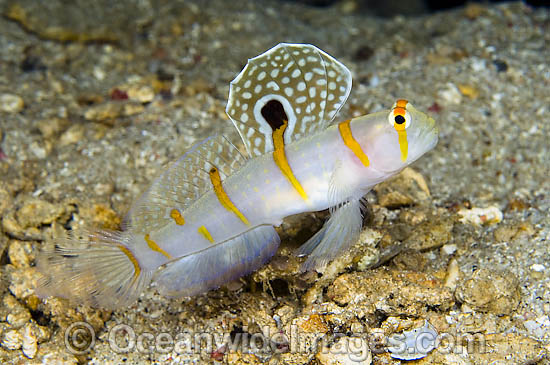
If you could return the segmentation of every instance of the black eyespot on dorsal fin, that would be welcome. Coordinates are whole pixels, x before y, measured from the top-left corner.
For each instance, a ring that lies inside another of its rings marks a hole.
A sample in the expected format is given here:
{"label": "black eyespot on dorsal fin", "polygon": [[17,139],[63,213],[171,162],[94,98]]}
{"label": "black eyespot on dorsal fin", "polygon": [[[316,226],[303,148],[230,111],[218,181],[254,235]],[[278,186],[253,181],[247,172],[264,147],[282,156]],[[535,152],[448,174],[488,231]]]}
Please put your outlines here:
{"label": "black eyespot on dorsal fin", "polygon": [[284,125],[285,122],[288,122],[288,117],[281,102],[277,100],[273,99],[265,104],[261,109],[261,113],[264,118],[269,124],[273,131],[274,131]]}

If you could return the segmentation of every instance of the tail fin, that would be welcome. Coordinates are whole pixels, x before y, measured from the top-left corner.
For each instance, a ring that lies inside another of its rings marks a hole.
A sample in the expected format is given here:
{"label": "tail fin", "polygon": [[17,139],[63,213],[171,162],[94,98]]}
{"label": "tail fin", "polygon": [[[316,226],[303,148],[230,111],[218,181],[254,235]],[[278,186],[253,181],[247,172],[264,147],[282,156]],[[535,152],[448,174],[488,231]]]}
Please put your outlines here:
{"label": "tail fin", "polygon": [[151,280],[152,272],[142,270],[136,258],[129,247],[131,236],[123,232],[105,231],[91,233],[87,232],[80,237],[63,238],[58,240],[53,247],[44,248],[37,258],[39,272],[43,273],[35,293],[41,297],[52,296],[64,297],[73,301],[95,307],[110,308],[126,306],[134,302]]}

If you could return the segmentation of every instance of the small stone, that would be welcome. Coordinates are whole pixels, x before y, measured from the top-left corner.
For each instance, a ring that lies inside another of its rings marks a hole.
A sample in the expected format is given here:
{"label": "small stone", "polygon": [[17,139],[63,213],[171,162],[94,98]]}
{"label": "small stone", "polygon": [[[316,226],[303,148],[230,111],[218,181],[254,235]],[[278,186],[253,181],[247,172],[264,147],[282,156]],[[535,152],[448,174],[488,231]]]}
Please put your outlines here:
{"label": "small stone", "polygon": [[374,190],[378,196],[378,203],[382,206],[392,209],[410,205],[427,199],[430,195],[429,189],[425,180],[421,174],[411,168],[406,168],[401,173],[387,181],[375,186]]}
{"label": "small stone", "polygon": [[13,211],[8,211],[3,217],[1,221],[2,225],[2,230],[10,237],[15,238],[21,240],[43,240],[43,236],[39,229],[35,227],[29,227],[28,229],[24,229],[18,222],[15,218]]}
{"label": "small stone", "polygon": [[499,315],[504,315],[509,314],[518,307],[521,296],[519,282],[514,274],[510,272],[499,272],[488,269],[481,269],[474,272],[471,277],[458,285],[455,295],[458,301],[466,304],[475,310],[483,312],[490,312]]}
{"label": "small stone", "polygon": [[372,363],[372,354],[367,339],[360,337],[352,337],[344,336],[346,337],[341,337],[334,343],[330,347],[325,344],[317,354],[316,358],[322,365],[355,365],[360,364],[367,365]]}
{"label": "small stone", "polygon": [[39,325],[34,322],[31,322],[30,325],[32,331],[37,340],[38,343],[42,343],[51,338],[51,331],[48,327]]}
{"label": "small stone", "polygon": [[451,240],[452,236],[452,230],[454,225],[451,219],[447,219],[444,217],[436,216],[428,219],[417,226],[415,228],[412,233],[404,242],[410,249],[423,251],[426,250],[441,247]]}
{"label": "small stone", "polygon": [[147,85],[132,85],[127,89],[128,99],[136,101],[142,103],[147,103],[152,101],[155,97],[155,93],[152,87]]}
{"label": "small stone", "polygon": [[43,159],[47,157],[50,153],[53,147],[51,143],[47,141],[43,143],[39,143],[38,141],[33,141],[28,147],[29,151],[33,153],[37,159]]}
{"label": "small stone", "polygon": [[32,329],[31,324],[29,324],[23,329],[22,340],[22,352],[27,358],[32,359],[35,357],[38,350],[38,341]]}
{"label": "small stone", "polygon": [[102,81],[104,80],[107,75],[107,72],[102,68],[101,67],[96,65],[96,66],[93,67],[92,72],[92,73],[97,80]]}
{"label": "small stone", "polygon": [[324,319],[321,315],[317,314],[312,314],[304,319],[299,325],[302,330],[307,333],[328,333],[329,329]]}
{"label": "small stone", "polygon": [[145,110],[144,106],[142,104],[129,102],[130,103],[125,103],[122,114],[125,116],[130,116],[135,115],[141,113]]}
{"label": "small stone", "polygon": [[457,249],[457,246],[454,244],[445,244],[447,245],[443,245],[441,249],[442,252],[447,255],[451,255],[455,253]]}
{"label": "small stone", "polygon": [[9,268],[9,290],[16,298],[25,300],[25,299],[34,294],[37,282],[39,276],[36,269],[33,267],[30,268],[16,269],[11,265],[7,265]]}
{"label": "small stone", "polygon": [[11,264],[18,268],[26,267],[30,267],[30,263],[32,260],[31,255],[33,251],[31,243],[26,241],[11,240],[9,244],[8,251],[8,255]]}
{"label": "small stone", "polygon": [[460,271],[459,266],[457,260],[453,258],[454,259],[451,259],[447,268],[447,271],[445,279],[444,286],[447,287],[453,291],[455,290],[457,285],[460,278]]}
{"label": "small stone", "polygon": [[122,221],[116,212],[108,206],[104,204],[95,204],[91,207],[85,206],[80,207],[80,214],[82,219],[90,223],[91,226],[94,227],[106,229],[119,229]]}
{"label": "small stone", "polygon": [[21,348],[22,344],[22,337],[18,330],[10,330],[3,333],[1,344],[0,342],[0,344],[5,348],[9,350],[16,350]]}
{"label": "small stone", "polygon": [[84,114],[84,118],[88,120],[103,122],[113,123],[113,120],[120,116],[123,112],[124,107],[124,103],[119,102],[115,101],[110,101],[94,106],[90,107]]}
{"label": "small stone", "polygon": [[11,113],[17,113],[21,111],[24,107],[24,103],[23,99],[19,96],[14,94],[0,94],[0,110],[4,112]]}
{"label": "small stone", "polygon": [[52,137],[60,133],[63,129],[67,127],[70,123],[67,119],[57,118],[50,118],[48,119],[44,119],[37,122],[37,127],[43,136],[43,137],[47,139]]}
{"label": "small stone", "polygon": [[56,205],[40,199],[30,199],[17,211],[16,216],[18,222],[23,228],[34,227],[38,227],[44,224],[50,224],[58,218],[64,213],[64,209],[62,205]]}
{"label": "small stone", "polygon": [[59,141],[59,146],[61,147],[76,143],[83,139],[85,131],[84,125],[79,124],[75,124],[69,128],[60,136]]}
{"label": "small stone", "polygon": [[474,87],[470,85],[463,84],[459,84],[458,87],[462,95],[469,97],[471,99],[476,99],[479,95],[479,91]]}
{"label": "small stone", "polygon": [[401,271],[410,270],[414,270],[423,271],[427,263],[427,259],[421,252],[417,251],[410,250],[406,250],[395,257],[392,261],[396,268]]}
{"label": "small stone", "polygon": [[532,270],[536,272],[543,272],[547,269],[546,268],[544,265],[540,264],[534,264],[530,266],[531,270]]}
{"label": "small stone", "polygon": [[376,248],[378,243],[382,237],[382,233],[376,230],[370,229],[364,229],[360,235],[359,241],[364,249],[360,256],[354,259],[358,270],[363,271],[368,269],[372,267],[379,262],[380,258],[380,250]]}
{"label": "small stone", "polygon": [[485,225],[489,225],[498,223],[502,221],[503,217],[503,213],[498,207],[494,206],[488,206],[490,207],[478,208],[474,208],[468,209],[464,208],[460,209],[457,213],[461,216],[460,220],[462,223],[476,225],[476,226]]}
{"label": "small stone", "polygon": [[440,91],[438,97],[441,104],[460,104],[462,100],[462,95],[457,87],[452,83],[447,83],[447,87],[444,90]]}
{"label": "small stone", "polygon": [[[15,297],[9,294],[6,294],[3,299],[4,310],[5,310],[7,314],[5,317],[6,322],[10,324],[13,328],[17,329],[21,327],[27,323],[31,319],[31,315],[28,309],[21,304]],[[5,313],[2,313],[3,318]]]}

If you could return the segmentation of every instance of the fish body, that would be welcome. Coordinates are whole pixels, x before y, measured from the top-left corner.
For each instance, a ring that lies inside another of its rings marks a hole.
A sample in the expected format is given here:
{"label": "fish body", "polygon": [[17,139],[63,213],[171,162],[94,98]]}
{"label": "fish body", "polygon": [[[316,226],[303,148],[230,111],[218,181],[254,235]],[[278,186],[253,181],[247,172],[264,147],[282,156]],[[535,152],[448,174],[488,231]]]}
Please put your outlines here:
{"label": "fish body", "polygon": [[126,229],[121,232],[97,232],[58,241],[55,247],[42,253],[39,266],[45,274],[39,290],[46,295],[60,295],[104,308],[130,304],[152,280],[163,294],[174,296],[198,294],[257,269],[275,253],[280,241],[274,228],[287,216],[330,208],[332,215],[323,228],[299,249],[298,255],[308,255],[303,270],[320,268],[355,242],[361,229],[361,198],[375,185],[400,171],[436,145],[438,133],[433,119],[418,111],[407,100],[399,100],[388,110],[333,124],[332,120],[347,98],[351,87],[351,74],[347,68],[327,54],[311,45],[281,44],[251,60],[231,85],[227,111],[240,134],[247,152],[243,153],[223,136],[212,137],[196,145],[158,177],[144,195],[135,202],[127,217]]}

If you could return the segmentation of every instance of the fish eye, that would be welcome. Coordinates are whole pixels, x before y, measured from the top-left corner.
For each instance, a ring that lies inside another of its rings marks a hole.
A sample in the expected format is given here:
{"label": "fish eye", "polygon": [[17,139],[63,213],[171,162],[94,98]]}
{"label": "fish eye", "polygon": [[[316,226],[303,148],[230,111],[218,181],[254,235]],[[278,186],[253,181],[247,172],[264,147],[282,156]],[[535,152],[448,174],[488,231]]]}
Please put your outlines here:
{"label": "fish eye", "polygon": [[410,126],[412,118],[410,114],[407,110],[408,101],[404,100],[398,100],[393,106],[388,116],[388,123],[398,131],[403,131]]}

